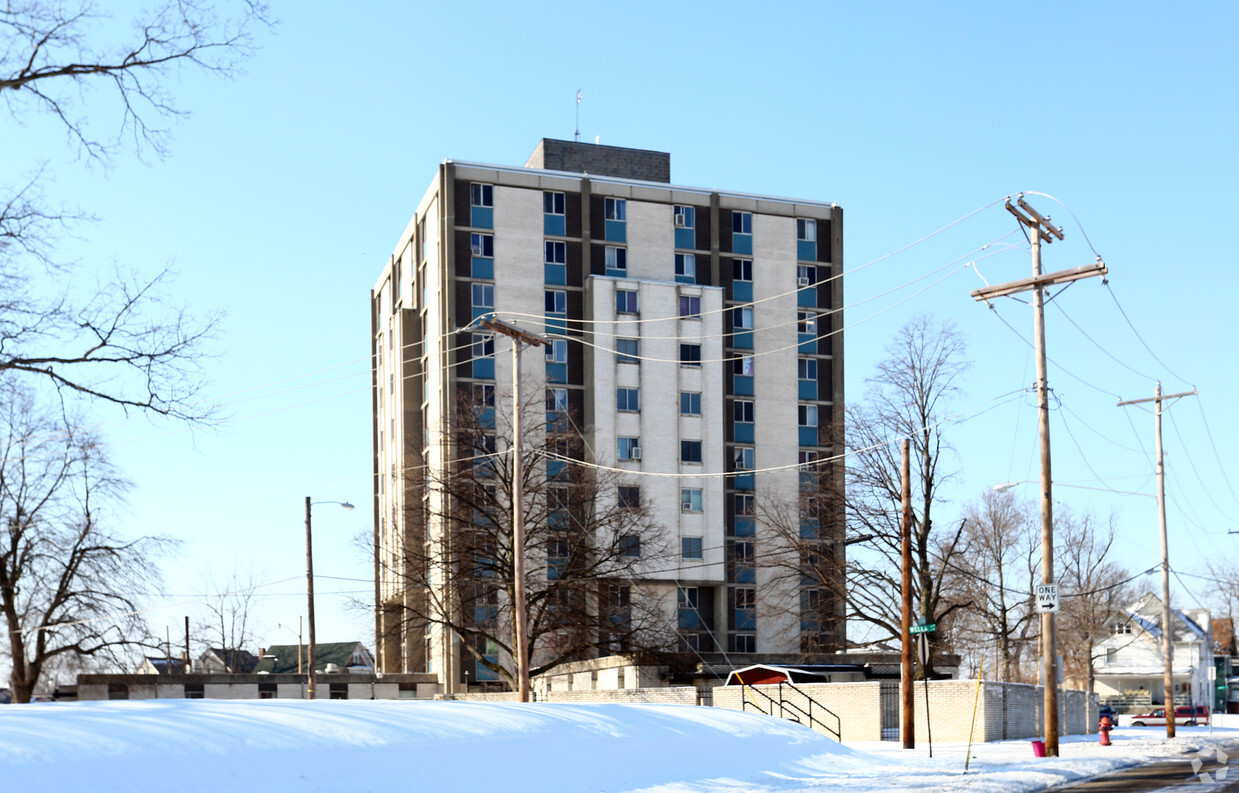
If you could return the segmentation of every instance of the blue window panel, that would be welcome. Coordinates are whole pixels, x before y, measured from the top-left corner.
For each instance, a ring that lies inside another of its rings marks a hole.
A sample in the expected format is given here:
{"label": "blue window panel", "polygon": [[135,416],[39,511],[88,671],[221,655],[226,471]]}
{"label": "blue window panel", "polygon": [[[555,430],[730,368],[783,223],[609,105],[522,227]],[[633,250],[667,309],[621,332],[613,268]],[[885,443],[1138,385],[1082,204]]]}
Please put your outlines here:
{"label": "blue window panel", "polygon": [[544,280],[546,284],[561,285],[566,285],[566,266],[562,264],[544,264]]}
{"label": "blue window panel", "polygon": [[753,293],[752,282],[748,281],[734,281],[732,285],[732,299],[739,301],[749,302],[753,300]]}
{"label": "blue window panel", "polygon": [[817,246],[816,241],[810,240],[798,240],[797,245],[797,256],[799,260],[814,262],[817,260]]}
{"label": "blue window panel", "polygon": [[491,407],[475,409],[476,422],[478,426],[484,428],[494,428],[496,425],[496,413],[495,408]]}
{"label": "blue window panel", "polygon": [[818,440],[818,427],[798,427],[798,442],[801,447],[814,447],[819,445]]}
{"label": "blue window panel", "polygon": [[802,400],[814,400],[818,399],[818,389],[816,381],[806,380],[798,381],[798,398]]}
{"label": "blue window panel", "polygon": [[566,319],[563,315],[552,314],[545,317],[544,322],[545,332],[549,334],[567,334]]}
{"label": "blue window panel", "polygon": [[736,516],[734,519],[734,527],[732,532],[733,536],[740,537],[749,537],[754,536],[755,530],[755,518],[752,516]]}
{"label": "blue window panel", "polygon": [[697,631],[700,627],[700,621],[698,613],[695,609],[680,609],[678,612],[678,630]]}
{"label": "blue window panel", "polygon": [[695,275],[675,275],[675,283],[690,284],[696,284]]}
{"label": "blue window panel", "polygon": [[620,278],[626,278],[628,273],[626,269],[619,269],[607,268],[605,272],[606,276]]}
{"label": "blue window panel", "polygon": [[752,423],[735,423],[733,426],[734,440],[739,443],[754,443],[754,429],[755,425]]}
{"label": "blue window panel", "polygon": [[733,395],[742,396],[752,396],[755,394],[754,387],[754,377],[749,375],[738,375],[733,378]]}
{"label": "blue window panel", "polygon": [[564,215],[552,215],[548,214],[544,216],[544,235],[549,236],[566,236],[566,221]]}
{"label": "blue window panel", "polygon": [[752,234],[733,234],[732,252],[740,254],[752,255]]}
{"label": "blue window panel", "polygon": [[733,334],[732,341],[732,347],[739,349],[754,349],[753,332],[745,332],[737,332]]}
{"label": "blue window panel", "polygon": [[695,230],[690,228],[675,228],[675,247],[678,249],[685,249],[690,250],[695,249]]}
{"label": "blue window panel", "polygon": [[[480,682],[485,681],[498,681],[499,677],[498,673],[484,666],[479,662],[476,666],[476,680]],[[485,658],[488,662],[497,663],[497,656],[486,655]]]}
{"label": "blue window panel", "polygon": [[819,523],[818,519],[809,517],[802,517],[800,520],[800,528],[799,530],[801,539],[819,539]]}
{"label": "blue window panel", "polygon": [[493,207],[485,207],[473,206],[471,209],[471,226],[474,228],[493,229]]}
{"label": "blue window panel", "polygon": [[755,572],[754,567],[750,564],[736,564],[733,570],[734,583],[745,584],[755,583]]}
{"label": "blue window panel", "polygon": [[477,624],[481,626],[489,626],[497,624],[498,610],[498,606],[488,605],[483,606],[479,606],[475,608],[475,619]]}
{"label": "blue window panel", "polygon": [[476,379],[488,379],[493,380],[495,376],[494,362],[494,358],[485,358],[481,359],[476,359],[472,361],[472,376]]}
{"label": "blue window panel", "polygon": [[493,269],[494,261],[492,258],[472,257],[471,262],[471,277],[478,279],[494,280]]}
{"label": "blue window panel", "polygon": [[[548,459],[546,462],[547,481],[559,479],[568,464],[562,460]],[[563,528],[563,526],[553,526],[553,528]]]}
{"label": "blue window panel", "polygon": [[548,362],[546,365],[546,374],[548,382],[557,383],[567,383],[567,363],[562,363]]}
{"label": "blue window panel", "polygon": [[626,221],[605,220],[605,240],[611,242],[626,243]]}
{"label": "blue window panel", "polygon": [[755,630],[756,626],[755,609],[735,609],[734,614],[735,630]]}
{"label": "blue window panel", "polygon": [[813,334],[799,333],[798,338],[799,345],[798,349],[800,353],[811,355],[817,354],[817,337]]}
{"label": "blue window panel", "polygon": [[800,288],[802,289],[797,294],[797,305],[803,307],[816,307],[818,295],[815,287]]}
{"label": "blue window panel", "polygon": [[493,316],[495,312],[494,308],[481,306],[474,306],[472,309],[472,319],[476,320],[482,317]]}
{"label": "blue window panel", "polygon": [[732,477],[732,489],[749,491],[753,490],[755,485],[755,476],[751,473],[746,474],[737,474]]}

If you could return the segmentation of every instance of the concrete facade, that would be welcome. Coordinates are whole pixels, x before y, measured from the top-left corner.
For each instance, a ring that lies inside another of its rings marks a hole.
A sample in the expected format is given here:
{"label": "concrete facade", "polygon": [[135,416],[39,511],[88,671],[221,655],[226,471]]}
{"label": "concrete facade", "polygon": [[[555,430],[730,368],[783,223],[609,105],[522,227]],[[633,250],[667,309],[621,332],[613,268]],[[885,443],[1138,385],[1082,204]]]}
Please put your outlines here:
{"label": "concrete facade", "polygon": [[[444,161],[386,263],[371,293],[373,370],[377,664],[383,672],[431,672],[449,695],[479,680],[479,669],[453,632],[408,618],[406,547],[444,542],[443,528],[424,516],[444,513],[443,494],[421,488],[409,472],[446,469],[455,456],[442,433],[461,394],[476,386],[493,388],[497,413],[510,416],[512,371],[508,339],[496,339],[490,356],[477,336],[455,333],[485,311],[533,333],[565,342],[566,362],[545,362],[535,349],[522,356],[523,392],[562,391],[588,448],[583,464],[602,466],[637,488],[659,526],[659,541],[641,554],[642,577],[663,605],[666,627],[687,653],[732,655],[743,666],[760,654],[834,651],[845,646],[841,604],[823,589],[807,597],[798,578],[756,561],[774,556],[783,540],[761,517],[763,509],[781,505],[796,514],[803,470],[820,471],[827,482],[842,484],[842,465],[819,464],[833,453],[824,429],[843,403],[842,210],[836,205],[670,185],[669,154],[544,140],[524,168]],[[810,530],[841,571],[844,559],[839,516],[820,514]],[[434,569],[428,589],[451,597],[452,570]],[[617,404],[620,388],[639,396],[639,410]],[[529,558],[532,570],[546,569],[547,559]]]}

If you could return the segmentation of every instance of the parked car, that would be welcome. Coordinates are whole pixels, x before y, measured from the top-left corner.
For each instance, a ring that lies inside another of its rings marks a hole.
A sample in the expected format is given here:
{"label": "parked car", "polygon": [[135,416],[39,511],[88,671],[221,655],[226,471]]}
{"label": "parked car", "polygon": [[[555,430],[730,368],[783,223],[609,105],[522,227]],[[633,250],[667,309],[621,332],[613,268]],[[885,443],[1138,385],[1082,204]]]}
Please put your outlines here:
{"label": "parked car", "polygon": [[1118,727],[1119,717],[1117,712],[1112,706],[1106,705],[1101,705],[1099,708],[1099,728],[1100,726],[1101,719],[1108,718],[1112,728]]}
{"label": "parked car", "polygon": [[[1175,725],[1192,726],[1202,722],[1208,723],[1209,717],[1209,706],[1199,705],[1197,706],[1179,706],[1174,709]],[[1166,712],[1164,708],[1155,708],[1144,714],[1136,714],[1129,717],[1126,723],[1131,726],[1165,726],[1167,722]]]}

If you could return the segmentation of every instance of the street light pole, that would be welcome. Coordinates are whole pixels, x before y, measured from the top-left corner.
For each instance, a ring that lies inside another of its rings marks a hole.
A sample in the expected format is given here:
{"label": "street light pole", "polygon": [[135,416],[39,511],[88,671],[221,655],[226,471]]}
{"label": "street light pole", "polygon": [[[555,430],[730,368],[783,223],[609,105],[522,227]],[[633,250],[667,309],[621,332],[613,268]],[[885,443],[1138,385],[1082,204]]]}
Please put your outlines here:
{"label": "street light pole", "polygon": [[306,569],[307,585],[307,595],[308,645],[307,652],[308,670],[306,699],[314,700],[315,696],[317,679],[315,655],[316,650],[315,609],[311,517],[312,504],[334,503],[340,505],[343,509],[351,511],[354,507],[349,502],[330,501],[314,502],[307,496],[305,502]]}

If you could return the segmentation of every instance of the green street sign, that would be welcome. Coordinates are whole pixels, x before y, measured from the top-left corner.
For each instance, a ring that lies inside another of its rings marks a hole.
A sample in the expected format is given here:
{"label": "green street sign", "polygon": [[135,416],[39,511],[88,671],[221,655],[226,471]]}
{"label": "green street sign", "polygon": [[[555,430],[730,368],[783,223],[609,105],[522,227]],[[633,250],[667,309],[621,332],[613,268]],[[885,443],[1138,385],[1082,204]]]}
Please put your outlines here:
{"label": "green street sign", "polygon": [[924,624],[920,625],[912,625],[909,629],[911,634],[917,634],[935,632],[937,628],[936,624]]}

